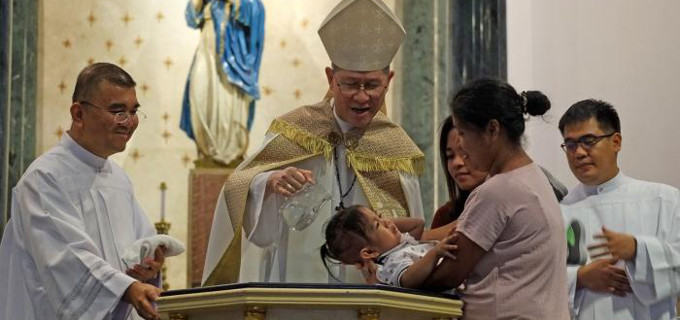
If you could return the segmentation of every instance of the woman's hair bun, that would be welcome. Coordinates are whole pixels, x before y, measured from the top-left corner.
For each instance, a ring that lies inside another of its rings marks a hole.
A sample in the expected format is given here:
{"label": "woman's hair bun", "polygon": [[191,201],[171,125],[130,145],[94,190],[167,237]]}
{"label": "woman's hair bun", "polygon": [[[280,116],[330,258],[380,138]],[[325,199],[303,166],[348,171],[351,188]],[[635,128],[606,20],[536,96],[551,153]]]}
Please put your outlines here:
{"label": "woman's hair bun", "polygon": [[524,106],[524,113],[528,114],[532,116],[539,116],[544,114],[550,109],[551,105],[549,100],[546,95],[539,91],[526,91],[521,94],[523,100]]}

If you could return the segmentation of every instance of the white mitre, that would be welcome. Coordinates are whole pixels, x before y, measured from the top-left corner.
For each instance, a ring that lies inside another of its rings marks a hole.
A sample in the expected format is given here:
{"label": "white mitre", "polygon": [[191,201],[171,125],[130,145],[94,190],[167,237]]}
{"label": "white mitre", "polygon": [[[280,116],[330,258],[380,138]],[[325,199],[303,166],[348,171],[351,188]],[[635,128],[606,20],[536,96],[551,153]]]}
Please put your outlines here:
{"label": "white mitre", "polygon": [[319,35],[332,63],[345,70],[358,71],[367,71],[382,70],[390,64],[406,35],[404,28],[394,13],[380,0],[342,0],[326,17],[318,31]]}

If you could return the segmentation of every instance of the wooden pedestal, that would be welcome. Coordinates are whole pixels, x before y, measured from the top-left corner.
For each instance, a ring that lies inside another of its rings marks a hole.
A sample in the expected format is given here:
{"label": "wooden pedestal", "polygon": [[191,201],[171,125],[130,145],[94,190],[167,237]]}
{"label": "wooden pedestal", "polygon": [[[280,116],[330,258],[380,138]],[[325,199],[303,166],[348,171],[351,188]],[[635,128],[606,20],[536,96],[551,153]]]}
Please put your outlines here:
{"label": "wooden pedestal", "polygon": [[187,287],[196,287],[200,286],[208,241],[210,234],[214,213],[215,207],[223,185],[227,178],[234,170],[230,168],[198,168],[190,171],[189,198],[188,236],[187,269]]}

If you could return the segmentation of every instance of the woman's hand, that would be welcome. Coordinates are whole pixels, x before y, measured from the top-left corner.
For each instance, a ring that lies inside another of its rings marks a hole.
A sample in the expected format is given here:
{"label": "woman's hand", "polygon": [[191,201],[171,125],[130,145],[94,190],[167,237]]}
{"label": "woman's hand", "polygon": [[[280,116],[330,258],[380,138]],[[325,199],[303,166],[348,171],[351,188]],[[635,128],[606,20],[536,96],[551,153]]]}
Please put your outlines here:
{"label": "woman's hand", "polygon": [[366,259],[363,263],[359,263],[355,264],[356,268],[361,271],[363,277],[366,284],[370,284],[370,285],[379,283],[377,276],[377,267],[375,263],[371,260]]}
{"label": "woman's hand", "polygon": [[447,258],[455,260],[456,258],[455,252],[458,250],[458,246],[455,244],[458,238],[458,234],[456,233],[449,234],[443,239],[437,243],[437,244],[433,249],[436,253],[437,258]]}

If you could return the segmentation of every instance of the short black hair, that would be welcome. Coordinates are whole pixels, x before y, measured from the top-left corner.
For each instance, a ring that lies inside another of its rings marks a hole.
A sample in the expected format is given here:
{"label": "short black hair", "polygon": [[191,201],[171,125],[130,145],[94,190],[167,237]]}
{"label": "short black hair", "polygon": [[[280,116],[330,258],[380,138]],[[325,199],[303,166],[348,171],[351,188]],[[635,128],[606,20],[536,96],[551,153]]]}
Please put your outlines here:
{"label": "short black hair", "polygon": [[72,98],[72,102],[83,101],[89,100],[98,88],[101,83],[105,81],[111,84],[125,88],[132,88],[136,86],[136,83],[130,75],[123,69],[111,63],[95,63],[86,67],[79,73]]}
{"label": "short black hair", "polygon": [[575,103],[564,113],[559,122],[559,131],[563,134],[566,126],[584,122],[590,120],[591,118],[595,118],[601,130],[605,132],[616,132],[621,133],[621,129],[620,120],[617,112],[613,106],[609,103],[601,100],[593,99],[587,99]]}
{"label": "short black hair", "polygon": [[527,91],[520,94],[509,84],[503,80],[491,78],[479,78],[468,83],[460,90],[456,94],[451,103],[451,110],[454,116],[464,122],[472,124],[481,130],[492,120],[497,120],[502,128],[504,128],[510,141],[519,146],[525,129],[525,115],[536,116],[545,114],[551,107],[549,99],[540,91]]}

